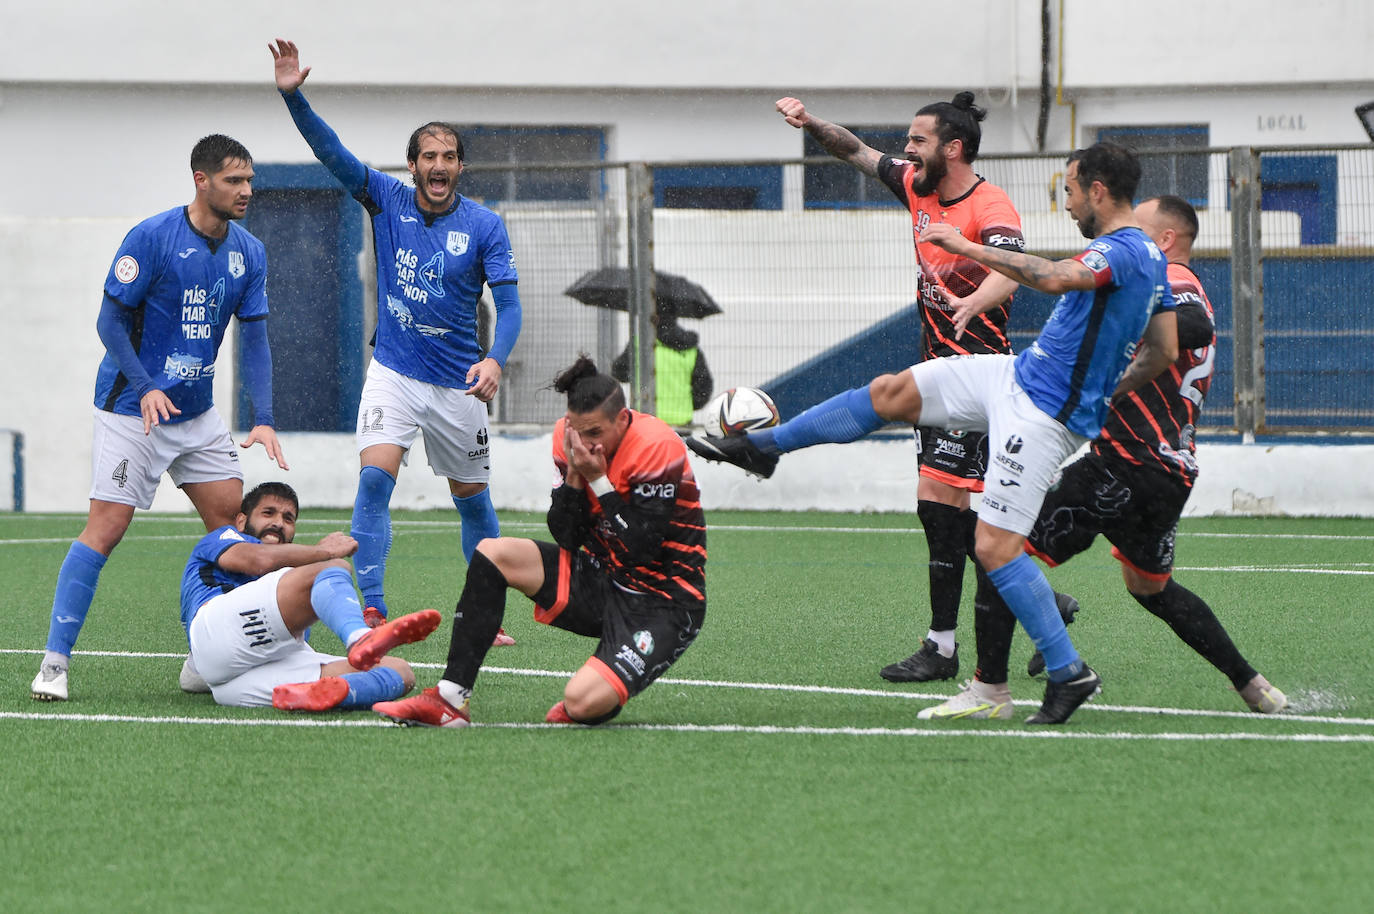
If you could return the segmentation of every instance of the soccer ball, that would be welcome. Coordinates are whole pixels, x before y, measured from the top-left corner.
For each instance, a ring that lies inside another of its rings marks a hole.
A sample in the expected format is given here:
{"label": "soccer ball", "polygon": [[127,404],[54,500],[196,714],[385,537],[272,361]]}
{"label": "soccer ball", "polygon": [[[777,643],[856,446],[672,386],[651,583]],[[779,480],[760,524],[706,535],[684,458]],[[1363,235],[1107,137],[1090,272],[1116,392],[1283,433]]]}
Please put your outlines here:
{"label": "soccer ball", "polygon": [[705,429],[707,436],[722,437],[742,435],[750,431],[771,427],[779,423],[779,412],[772,400],[763,390],[750,387],[731,388],[715,397],[706,407]]}

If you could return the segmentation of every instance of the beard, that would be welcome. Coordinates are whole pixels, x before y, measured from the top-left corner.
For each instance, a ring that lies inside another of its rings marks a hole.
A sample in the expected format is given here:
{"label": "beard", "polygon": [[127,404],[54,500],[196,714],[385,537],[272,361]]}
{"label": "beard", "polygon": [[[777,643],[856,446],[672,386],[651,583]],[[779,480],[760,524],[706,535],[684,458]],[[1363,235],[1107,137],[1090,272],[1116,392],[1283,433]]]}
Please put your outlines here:
{"label": "beard", "polygon": [[1076,223],[1082,235],[1086,238],[1091,240],[1097,237],[1099,226],[1099,221],[1096,214],[1091,209],[1080,219],[1075,219]]}
{"label": "beard", "polygon": [[925,196],[935,193],[938,186],[947,174],[947,165],[942,157],[926,160],[922,160],[921,164],[924,166],[925,176],[913,183],[913,190],[919,196]]}
{"label": "beard", "polygon": [[282,527],[275,525],[271,525],[265,526],[259,529],[255,528],[250,524],[245,524],[245,533],[261,541],[265,541],[265,537],[271,535],[275,535],[278,543],[288,543],[291,541],[286,538],[285,532]]}

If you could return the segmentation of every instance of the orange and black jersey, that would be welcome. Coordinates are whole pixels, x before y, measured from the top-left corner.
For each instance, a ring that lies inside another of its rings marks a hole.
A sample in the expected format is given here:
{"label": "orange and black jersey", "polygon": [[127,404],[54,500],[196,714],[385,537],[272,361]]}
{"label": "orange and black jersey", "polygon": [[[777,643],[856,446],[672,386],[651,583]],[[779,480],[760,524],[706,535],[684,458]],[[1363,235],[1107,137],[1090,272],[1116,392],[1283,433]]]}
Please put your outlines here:
{"label": "orange and black jersey", "polygon": [[993,247],[1019,252],[1026,250],[1020,218],[1007,194],[981,177],[967,193],[951,201],[940,200],[937,194],[918,196],[912,186],[915,167],[906,161],[885,155],[880,161],[876,173],[910,212],[918,271],[918,284],[923,330],[923,358],[972,353],[1011,353],[1011,344],[1005,332],[1012,298],[972,319],[961,337],[956,341],[951,310],[938,291],[942,288],[961,298],[971,294],[991,273],[987,267],[919,240],[920,233],[931,223],[942,222],[955,226],[964,237]]}
{"label": "orange and black jersey", "polygon": [[1168,263],[1167,273],[1176,307],[1180,356],[1171,366],[1141,388],[1114,400],[1100,435],[1092,444],[1092,451],[1101,457],[1161,469],[1191,487],[1198,473],[1195,451],[1194,433],[1204,399],[1210,387],[1215,355],[1214,311],[1196,275],[1184,264]]}
{"label": "orange and black jersey", "polygon": [[706,529],[699,491],[682,438],[659,418],[632,410],[630,423],[609,464],[606,476],[615,489],[599,498],[589,488],[577,489],[565,484],[569,466],[563,447],[565,419],[557,421],[553,435],[553,457],[559,476],[546,522],[559,547],[574,551],[583,547],[621,587],[674,600],[697,602],[705,600]]}

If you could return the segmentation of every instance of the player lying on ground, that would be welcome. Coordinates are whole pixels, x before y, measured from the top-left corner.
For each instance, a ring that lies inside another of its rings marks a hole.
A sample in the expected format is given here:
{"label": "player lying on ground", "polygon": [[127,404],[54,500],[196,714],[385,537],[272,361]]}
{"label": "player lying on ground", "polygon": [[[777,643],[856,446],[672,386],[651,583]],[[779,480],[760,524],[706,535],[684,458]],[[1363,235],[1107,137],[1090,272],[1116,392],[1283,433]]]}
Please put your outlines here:
{"label": "player lying on ground", "polygon": [[[402,616],[374,629],[365,624],[346,557],[356,552],[356,540],[340,532],[330,533],[314,546],[293,544],[298,508],[296,493],[282,482],[261,483],[246,495],[234,523],[210,532],[198,542],[186,566],[182,584],[181,615],[191,649],[182,681],[196,670],[220,705],[316,711],[370,707],[376,702],[403,696],[414,686],[414,673],[404,660],[385,656],[393,647],[425,639],[439,624],[440,614],[433,608]],[[319,620],[348,646],[346,659],[314,651],[305,640],[305,631]]]}
{"label": "player lying on ground", "polygon": [[474,555],[455,612],[447,666],[440,682],[413,698],[375,705],[374,710],[404,724],[461,727],[470,723],[468,704],[482,661],[503,618],[507,588],[519,590],[535,602],[535,620],[599,641],[593,654],[565,686],[564,697],[545,716],[548,722],[598,724],[615,717],[629,698],[642,691],[674,663],[697,637],[705,616],[706,529],[697,486],[683,442],[670,426],[653,416],[626,408],[621,385],[583,356],[555,380],[554,389],[567,395],[567,413],[554,427],[553,456],[560,478],[546,519],[555,543],[508,537],[483,540]]}
{"label": "player lying on ground", "polygon": [[[1102,432],[1086,454],[1065,468],[1059,481],[1048,491],[1026,549],[1053,567],[1088,549],[1099,534],[1111,541],[1128,592],[1135,601],[1168,624],[1180,639],[1225,675],[1253,712],[1276,713],[1287,707],[1286,696],[1247,662],[1207,603],[1171,578],[1178,521],[1198,473],[1194,431],[1211,378],[1215,344],[1214,313],[1200,281],[1188,266],[1199,223],[1189,202],[1173,195],[1143,201],[1135,210],[1137,220],[1167,259],[1171,293],[1175,300],[1180,355],[1175,363],[1137,390],[1115,399]],[[1007,613],[978,608],[976,629],[978,672],[952,700],[920,712],[921,719],[1011,718],[1012,709],[1008,678],[1008,658],[1015,619]],[[1028,671],[1035,676],[1044,663],[1037,652]]]}

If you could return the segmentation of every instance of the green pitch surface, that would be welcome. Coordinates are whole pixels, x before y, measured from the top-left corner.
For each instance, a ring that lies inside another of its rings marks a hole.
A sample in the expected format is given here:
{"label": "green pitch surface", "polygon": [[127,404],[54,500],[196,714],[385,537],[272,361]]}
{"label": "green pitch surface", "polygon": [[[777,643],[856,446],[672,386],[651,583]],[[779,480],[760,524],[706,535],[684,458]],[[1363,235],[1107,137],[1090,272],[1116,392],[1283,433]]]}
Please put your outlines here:
{"label": "green pitch surface", "polygon": [[[462,732],[398,728],[367,712],[306,715],[224,709],[176,687],[185,641],[175,612],[181,569],[200,528],[192,518],[140,516],[108,565],[72,665],[70,702],[40,705],[27,695],[46,631],[55,572],[84,518],[0,515],[0,552],[8,603],[0,659],[0,911],[1020,911],[1365,911],[1374,889],[1374,665],[1370,660],[1374,522],[1308,519],[1187,521],[1179,537],[1177,578],[1211,603],[1248,659],[1291,697],[1294,713],[1272,718],[1249,713],[1225,680],[1129,598],[1104,543],[1049,576],[1084,606],[1070,634],[1106,685],[1064,728],[1025,728],[1044,686],[1023,675],[1031,645],[1018,633],[1011,662],[1017,720],[928,724],[915,713],[957,691],[958,681],[894,686],[877,677],[878,668],[911,652],[928,625],[925,543],[913,516],[715,513],[711,516],[708,617],[702,635],[677,666],[604,729],[544,726],[542,718],[592,643],[536,624],[524,598],[511,598],[505,623],[518,645],[492,650],[472,704],[476,725]],[[392,609],[440,608],[447,620],[428,642],[402,648],[425,686],[439,678],[463,568],[453,514],[398,514],[388,579]],[[348,526],[345,513],[306,511],[299,540]],[[962,678],[973,674],[972,610],[960,620]],[[540,516],[504,515],[506,534],[543,536]],[[337,639],[317,627],[316,647],[338,652]]]}

